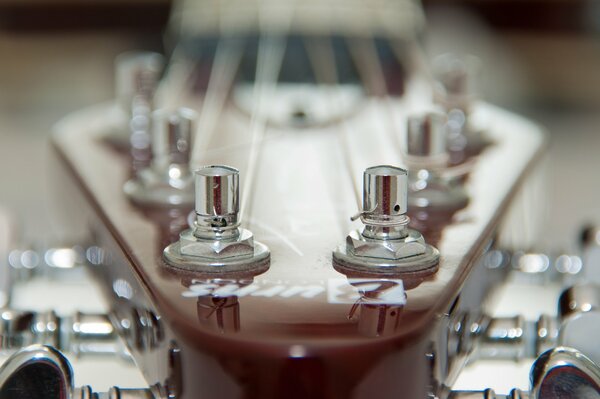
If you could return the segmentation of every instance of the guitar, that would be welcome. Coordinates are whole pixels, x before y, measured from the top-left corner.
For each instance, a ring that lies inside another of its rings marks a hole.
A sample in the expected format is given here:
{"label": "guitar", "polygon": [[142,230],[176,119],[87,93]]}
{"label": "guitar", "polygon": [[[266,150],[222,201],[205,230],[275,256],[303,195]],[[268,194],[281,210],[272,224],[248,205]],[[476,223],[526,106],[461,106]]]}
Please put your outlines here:
{"label": "guitar", "polygon": [[168,398],[398,398],[446,397],[475,343],[465,326],[474,324],[485,310],[491,287],[503,279],[503,273],[486,269],[482,260],[500,233],[505,219],[544,146],[544,133],[536,124],[472,97],[467,68],[454,58],[436,76],[437,84],[420,59],[416,39],[423,26],[419,7],[408,1],[389,4],[298,2],[234,2],[223,4],[181,2],[174,12],[172,27],[181,34],[160,83],[160,58],[146,54],[129,54],[121,67],[130,84],[115,103],[99,105],[70,114],[56,126],[53,144],[61,173],[62,201],[72,228],[95,243],[87,252],[90,269],[111,305],[111,321],[155,393]]}

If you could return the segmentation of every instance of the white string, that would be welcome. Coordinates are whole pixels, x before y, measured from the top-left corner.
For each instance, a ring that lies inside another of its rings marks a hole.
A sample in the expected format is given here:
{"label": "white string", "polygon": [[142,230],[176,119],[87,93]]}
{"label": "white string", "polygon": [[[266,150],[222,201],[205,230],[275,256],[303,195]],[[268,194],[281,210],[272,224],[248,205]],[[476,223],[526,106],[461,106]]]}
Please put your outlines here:
{"label": "white string", "polygon": [[283,60],[286,46],[286,37],[261,37],[259,41],[256,74],[253,96],[254,100],[253,104],[250,124],[251,140],[251,145],[242,193],[240,211],[240,220],[244,221],[244,216],[251,198],[250,193],[253,187],[257,166],[257,162],[267,126],[267,120],[266,113],[263,112],[270,94],[274,92]]}
{"label": "white string", "polygon": [[368,38],[358,38],[348,40],[350,51],[362,80],[371,90],[373,94],[383,97],[384,106],[385,106],[388,125],[386,131],[391,142],[396,148],[398,152],[398,159],[402,159],[402,147],[400,143],[398,131],[398,124],[396,118],[396,114],[391,98],[388,94],[387,86],[382,65],[373,40]]}
{"label": "white string", "polygon": [[157,108],[172,108],[178,105],[178,100],[190,82],[193,72],[193,63],[188,61],[183,55],[179,45],[174,49],[168,69],[168,74],[160,82],[156,92],[155,101]]}
{"label": "white string", "polygon": [[259,39],[255,81],[253,96],[253,104],[250,124],[251,138],[251,147],[248,160],[245,180],[242,191],[239,218],[243,222],[250,203],[252,199],[251,193],[253,189],[259,157],[267,126],[267,114],[263,112],[269,97],[275,92],[285,53],[287,42],[287,38],[295,10],[295,0],[291,0],[287,10],[287,15],[279,16],[276,32],[273,34],[274,27],[270,13],[269,1],[258,8],[258,16],[261,29],[261,35]]}
{"label": "white string", "polygon": [[216,124],[222,112],[227,99],[240,64],[243,52],[243,43],[241,39],[226,38],[219,41],[215,54],[208,84],[197,126],[196,132],[194,136],[191,164],[198,167],[202,162],[202,158],[211,142],[216,130]]}
{"label": "white string", "polygon": [[[324,39],[320,41],[312,40],[307,41],[307,52],[311,63],[315,72],[317,82],[321,87],[325,84],[340,84],[336,68],[336,63],[333,51],[333,47],[329,39]],[[348,121],[343,117],[340,122],[341,126],[336,135],[342,149],[343,160],[346,166],[347,175],[351,183],[358,209],[362,209],[362,197],[361,192],[354,175],[354,167],[347,138],[351,130]],[[327,91],[324,91],[328,98],[328,103],[331,110],[335,108],[336,104],[341,103],[331,94]]]}

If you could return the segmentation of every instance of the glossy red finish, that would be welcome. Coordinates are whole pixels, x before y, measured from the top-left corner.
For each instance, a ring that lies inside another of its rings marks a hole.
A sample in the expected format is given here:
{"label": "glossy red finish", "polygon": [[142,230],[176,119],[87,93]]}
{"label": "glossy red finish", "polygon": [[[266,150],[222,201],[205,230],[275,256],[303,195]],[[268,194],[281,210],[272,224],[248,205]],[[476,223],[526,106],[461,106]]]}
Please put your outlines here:
{"label": "glossy red finish", "polygon": [[438,270],[417,280],[400,275],[391,280],[404,280],[405,298],[383,299],[388,279],[366,276],[380,288],[365,292],[357,288],[356,281],[334,269],[327,261],[333,248],[323,248],[323,265],[307,265],[305,270],[294,269],[278,256],[277,245],[265,241],[272,249],[272,261],[269,270],[247,275],[206,275],[182,272],[165,265],[161,256],[164,246],[175,239],[185,224],[186,210],[145,210],[134,207],[123,194],[122,187],[129,175],[129,159],[102,143],[104,108],[83,111],[62,122],[54,142],[64,168],[66,180],[78,194],[73,194],[73,218],[89,227],[98,246],[93,271],[103,283],[106,295],[113,305],[115,320],[149,382],[178,393],[177,398],[369,398],[424,398],[429,387],[432,370],[426,354],[439,319],[453,303],[475,262],[491,239],[529,165],[534,161],[543,144],[543,136],[538,128],[521,119],[491,107],[483,106],[496,126],[490,133],[495,144],[485,150],[475,162],[467,186],[471,199],[467,207],[449,220],[425,229],[435,233],[435,241],[442,254]]}

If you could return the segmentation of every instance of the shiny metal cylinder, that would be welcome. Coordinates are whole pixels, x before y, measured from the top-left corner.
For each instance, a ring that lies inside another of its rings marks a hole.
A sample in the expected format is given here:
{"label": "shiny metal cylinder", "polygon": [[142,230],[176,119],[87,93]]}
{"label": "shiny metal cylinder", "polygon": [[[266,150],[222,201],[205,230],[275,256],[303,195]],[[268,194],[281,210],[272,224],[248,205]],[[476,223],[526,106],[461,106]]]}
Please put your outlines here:
{"label": "shiny metal cylinder", "polygon": [[429,112],[418,115],[414,115],[408,118],[407,127],[407,136],[406,151],[409,156],[424,157],[438,157],[446,154],[446,134],[445,127],[446,119],[445,115],[435,112]]}
{"label": "shiny metal cylinder", "polygon": [[564,320],[572,316],[593,311],[596,312],[600,311],[600,285],[594,284],[580,284],[567,289],[560,295],[558,308],[560,320]]}
{"label": "shiny metal cylinder", "polygon": [[569,288],[562,293],[559,299],[559,312],[560,324],[559,341],[560,345],[577,349],[599,365],[600,363],[600,349],[594,338],[600,334],[600,286],[596,284],[581,284]]}
{"label": "shiny metal cylinder", "polygon": [[115,62],[116,76],[116,88],[117,98],[123,109],[130,111],[133,99],[137,96],[142,96],[149,100],[153,97],[164,66],[164,57],[160,54],[154,52],[140,51],[132,51],[121,54],[117,57]]}
{"label": "shiny metal cylinder", "polygon": [[187,108],[181,108],[175,111],[163,110],[158,110],[153,113],[153,135],[152,148],[155,162],[159,164],[185,164],[189,163],[191,151],[193,131],[197,115],[195,111]]}
{"label": "shiny metal cylinder", "polygon": [[500,399],[492,389],[488,389],[481,391],[452,391],[449,396],[449,399]]}
{"label": "shiny metal cylinder", "polygon": [[127,389],[116,387],[111,387],[107,394],[102,393],[98,395],[99,399],[104,399],[102,398],[111,399],[156,399],[150,389]]}
{"label": "shiny metal cylinder", "polygon": [[449,53],[437,57],[434,59],[432,68],[434,77],[438,83],[435,88],[434,97],[435,101],[449,111],[453,109],[459,109],[467,114],[476,94],[475,82],[480,74],[481,66],[481,62],[477,57],[471,56],[463,56]]}
{"label": "shiny metal cylinder", "polygon": [[67,350],[76,356],[95,355],[117,355],[128,359],[128,356],[116,333],[108,315],[102,314],[76,312],[71,318],[65,318],[63,323],[61,323],[61,350]]}
{"label": "shiny metal cylinder", "polygon": [[388,221],[395,217],[404,215],[407,211],[408,171],[397,167],[386,165],[381,165],[368,168],[364,171],[363,194],[363,210],[364,218],[368,221]]}
{"label": "shiny metal cylinder", "polygon": [[560,346],[547,351],[537,358],[532,367],[530,374],[531,390],[530,395],[531,399],[562,398],[597,398],[600,385],[600,368],[583,353],[573,348]]}
{"label": "shiny metal cylinder", "polygon": [[526,322],[522,316],[515,316],[511,317],[498,317],[490,318],[478,345],[478,357],[484,359],[489,359],[491,358],[517,361],[527,357],[535,357],[535,339],[533,339],[535,332],[535,323],[531,322]]}
{"label": "shiny metal cylinder", "polygon": [[507,395],[503,395],[497,394],[491,389],[487,389],[480,391],[452,391],[449,396],[449,399],[530,399],[530,396],[528,392],[525,392],[518,389],[514,389]]}
{"label": "shiny metal cylinder", "polygon": [[206,228],[213,230],[224,230],[234,228],[239,225],[238,219],[239,207],[239,171],[232,167],[221,165],[207,166],[195,171],[195,210],[197,217],[197,227]]}

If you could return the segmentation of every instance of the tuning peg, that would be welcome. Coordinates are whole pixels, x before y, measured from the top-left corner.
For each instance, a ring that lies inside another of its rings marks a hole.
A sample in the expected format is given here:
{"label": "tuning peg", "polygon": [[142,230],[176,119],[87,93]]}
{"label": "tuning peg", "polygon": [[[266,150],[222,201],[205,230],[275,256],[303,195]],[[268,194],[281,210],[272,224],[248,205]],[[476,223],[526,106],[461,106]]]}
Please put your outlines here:
{"label": "tuning peg", "polygon": [[334,264],[339,268],[380,273],[420,272],[426,270],[435,270],[438,262],[439,252],[434,248],[426,243],[422,235],[417,231],[407,227],[410,220],[407,214],[408,175],[406,170],[397,167],[386,165],[381,165],[368,168],[364,171],[363,204],[363,211],[359,216],[364,225],[362,231],[356,230],[349,232],[345,243],[332,252]]}
{"label": "tuning peg", "polygon": [[232,167],[217,165],[203,168],[195,172],[195,190],[196,236],[212,238],[216,235],[219,237],[232,236],[239,233],[238,229],[239,225],[239,171]]}
{"label": "tuning peg", "polygon": [[189,164],[192,145],[193,130],[197,119],[197,113],[189,108],[180,108],[175,111],[163,110],[154,111],[153,116],[153,137],[152,141],[153,159],[154,166],[166,168],[170,165],[185,165],[187,170],[187,165]]}
{"label": "tuning peg", "polygon": [[129,152],[133,160],[134,171],[147,166],[151,156],[150,145],[150,134],[151,116],[154,106],[154,97],[164,65],[164,57],[158,53],[142,51],[131,51],[120,54],[115,60],[115,86],[116,98],[112,126],[105,138],[107,142],[118,150],[124,152]]}
{"label": "tuning peg", "polygon": [[189,164],[193,130],[197,115],[192,109],[181,108],[175,111],[158,110],[153,113],[153,128],[152,143],[153,157],[150,166],[143,169],[131,180],[126,183],[124,190],[131,200],[137,204],[148,206],[168,206],[191,207],[194,202],[193,187],[193,177],[189,168]]}
{"label": "tuning peg", "polygon": [[447,166],[449,157],[447,149],[446,116],[437,112],[427,112],[410,116],[407,123],[407,128],[405,161],[411,171],[409,175],[409,186],[410,196],[409,205],[412,212],[417,210],[440,211],[453,212],[466,206],[468,202],[468,197],[459,179],[444,176]]}
{"label": "tuning peg", "polygon": [[598,398],[600,394],[600,370],[597,364],[576,349],[565,347],[557,347],[542,354],[534,363],[531,370],[530,379],[532,386],[530,397],[534,399],[543,399],[559,397],[565,399]]}
{"label": "tuning peg", "polygon": [[[383,233],[383,238],[401,238],[405,235],[405,226],[408,220],[406,214],[407,210],[408,172],[403,169],[386,165],[367,168],[363,173],[363,209],[361,219],[366,226],[364,234],[373,238],[377,238]],[[382,229],[378,227],[384,223],[397,228]]]}
{"label": "tuning peg", "polygon": [[406,155],[408,163],[421,165],[431,168],[435,168],[444,167],[448,162],[446,124],[447,118],[444,114],[437,112],[426,112],[409,116],[407,123]]}
{"label": "tuning peg", "polygon": [[558,305],[560,329],[559,340],[561,345],[578,349],[596,362],[600,362],[600,349],[595,341],[593,337],[600,333],[600,286],[592,283],[586,284],[579,284],[566,289],[560,296]]}
{"label": "tuning peg", "polygon": [[116,88],[117,99],[122,108],[130,115],[133,101],[137,97],[141,97],[145,99],[148,104],[152,104],[154,95],[162,72],[164,67],[164,57],[160,54],[154,52],[142,51],[131,51],[119,55],[115,60]]}
{"label": "tuning peg", "polygon": [[448,53],[436,57],[433,62],[432,70],[436,83],[434,94],[434,100],[445,108],[448,112],[454,109],[460,110],[467,114],[469,113],[472,104],[476,96],[475,82],[480,74],[481,66],[481,62],[476,56],[461,56],[456,54]]}
{"label": "tuning peg", "polygon": [[164,257],[167,263],[176,267],[190,270],[214,272],[218,270],[225,272],[234,271],[248,271],[268,268],[270,254],[268,248],[263,244],[255,241],[251,231],[239,227],[239,171],[235,168],[223,165],[211,165],[194,171],[195,187],[195,212],[196,216],[194,227],[181,233],[179,241],[168,246],[164,251]]}

